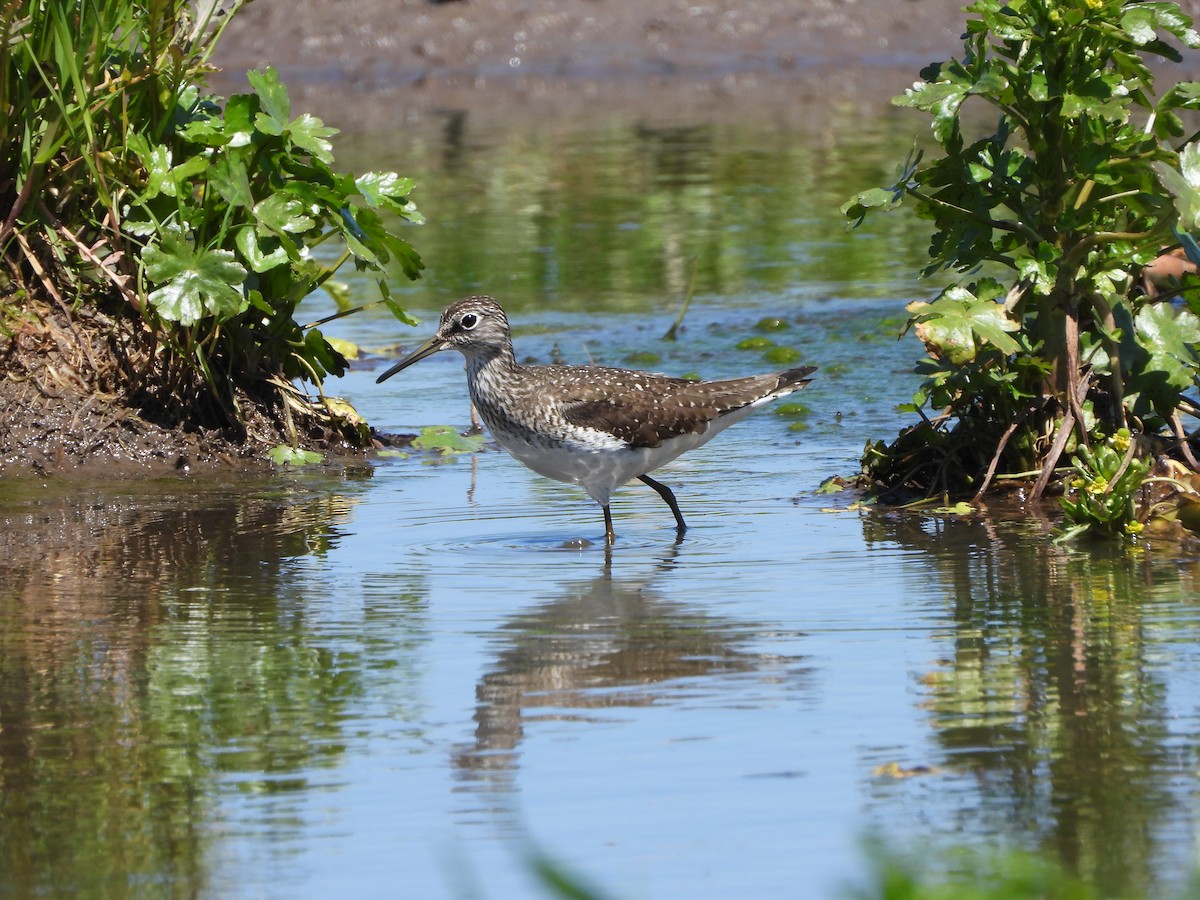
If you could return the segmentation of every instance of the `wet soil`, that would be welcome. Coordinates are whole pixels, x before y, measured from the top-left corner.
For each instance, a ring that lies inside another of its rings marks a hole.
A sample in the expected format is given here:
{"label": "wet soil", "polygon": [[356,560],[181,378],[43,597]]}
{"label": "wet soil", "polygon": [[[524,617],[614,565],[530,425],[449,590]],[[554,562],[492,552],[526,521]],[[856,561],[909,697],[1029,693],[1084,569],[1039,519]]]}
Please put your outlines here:
{"label": "wet soil", "polygon": [[485,119],[619,114],[626,118],[771,117],[803,115],[829,103],[831,95],[863,103],[884,102],[912,81],[923,64],[958,51],[965,18],[960,0],[505,0],[353,0],[313,0],[300,4],[279,0],[255,0],[231,22],[213,61],[227,71],[216,83],[223,93],[243,88],[245,70],[274,64],[306,109],[345,129],[362,129],[449,109],[463,109]]}
{"label": "wet soil", "polygon": [[[290,441],[273,396],[238,388],[237,401],[243,417],[236,427],[216,409],[202,384],[180,381],[165,389],[154,376],[138,375],[152,370],[153,344],[134,319],[107,315],[86,303],[69,317],[60,309],[27,302],[24,320],[6,322],[9,335],[0,335],[0,476],[59,476],[108,479],[154,474],[268,467],[263,455],[273,446]],[[344,457],[358,452],[340,433],[320,422],[300,420],[297,414],[291,422],[300,445]]]}

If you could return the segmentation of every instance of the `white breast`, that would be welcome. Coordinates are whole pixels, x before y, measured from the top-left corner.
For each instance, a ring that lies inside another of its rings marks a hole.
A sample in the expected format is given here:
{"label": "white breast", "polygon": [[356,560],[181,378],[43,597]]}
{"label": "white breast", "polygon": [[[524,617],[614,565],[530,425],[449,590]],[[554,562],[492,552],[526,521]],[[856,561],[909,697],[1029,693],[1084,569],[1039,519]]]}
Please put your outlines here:
{"label": "white breast", "polygon": [[589,432],[589,443],[568,444],[531,442],[509,435],[493,434],[499,444],[522,463],[543,476],[584,487],[592,498],[603,506],[608,504],[612,491],[620,485],[638,476],[649,473],[686,452],[702,445],[726,427],[750,412],[749,406],[711,423],[704,432],[684,435],[665,440],[660,446],[652,448],[630,448],[627,444],[603,432]]}

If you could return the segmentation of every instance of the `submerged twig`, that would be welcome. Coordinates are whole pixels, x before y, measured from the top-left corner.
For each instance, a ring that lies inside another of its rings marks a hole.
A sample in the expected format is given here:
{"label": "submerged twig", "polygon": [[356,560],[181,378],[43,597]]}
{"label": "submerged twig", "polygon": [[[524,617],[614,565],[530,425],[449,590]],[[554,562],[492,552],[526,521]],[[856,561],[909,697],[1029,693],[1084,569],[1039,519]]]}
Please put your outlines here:
{"label": "submerged twig", "polygon": [[692,267],[688,287],[679,313],[675,320],[661,339],[665,341],[675,341],[678,330],[689,307],[694,294],[698,268],[698,257],[692,257]]}

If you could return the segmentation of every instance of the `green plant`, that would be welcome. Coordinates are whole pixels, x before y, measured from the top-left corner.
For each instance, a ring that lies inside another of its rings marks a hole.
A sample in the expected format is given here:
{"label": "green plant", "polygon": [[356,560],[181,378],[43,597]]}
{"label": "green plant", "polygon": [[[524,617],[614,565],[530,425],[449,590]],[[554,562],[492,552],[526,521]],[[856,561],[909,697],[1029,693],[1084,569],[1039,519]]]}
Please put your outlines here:
{"label": "green plant", "polygon": [[433,451],[444,457],[454,456],[459,454],[479,452],[485,441],[483,434],[461,435],[452,426],[442,425],[438,426],[425,426],[412,442],[413,449]]}
{"label": "green plant", "polygon": [[[254,407],[267,410],[293,444],[298,438],[295,414],[332,422],[346,435],[361,441],[367,429],[345,408],[320,397],[314,404],[294,383],[306,380],[319,388],[327,374],[342,374],[346,362],[315,327],[303,327],[294,319],[297,304],[348,262],[374,272],[384,301],[403,321],[410,321],[390,294],[389,279],[417,277],[421,261],[393,224],[421,220],[408,198],[413,183],[391,172],[336,173],[329,138],[336,132],[308,114],[293,115],[286,90],[272,69],[248,73],[252,92],[233,96],[224,105],[203,91],[209,56],[238,0],[224,19],[211,16],[218,4],[193,4],[183,0],[10,0],[0,6],[0,209],[9,210],[0,224],[0,248],[11,278],[0,286],[0,329],[57,328],[85,347],[75,380],[93,390],[119,392],[174,423],[245,428]],[[99,338],[112,352],[97,356],[79,332],[107,328]],[[209,9],[210,16],[195,18],[194,9]]]}
{"label": "green plant", "polygon": [[[130,204],[125,230],[148,236],[142,255],[151,308],[164,320],[185,326],[179,358],[194,359],[211,378],[210,355],[220,357],[230,378],[237,372],[280,373],[320,385],[326,373],[342,374],[346,361],[315,328],[302,329],[293,316],[297,304],[351,259],[360,267],[374,270],[382,296],[399,318],[412,322],[390,296],[388,278],[417,277],[422,263],[409,245],[386,227],[380,212],[389,212],[414,222],[420,218],[407,198],[413,183],[392,173],[370,172],[358,177],[333,173],[329,128],[307,113],[293,118],[287,92],[272,69],[248,74],[254,93],[231,96],[222,113],[191,95],[168,142],[154,147],[140,135],[131,137],[130,146],[144,173],[146,187]],[[332,262],[319,263],[312,250],[333,237],[343,246]]]}
{"label": "green plant", "polygon": [[929,113],[940,156],[929,163],[914,149],[893,186],[864,191],[842,208],[852,221],[910,200],[934,228],[925,275],[944,270],[964,274],[933,301],[911,303],[909,324],[929,354],[917,367],[926,378],[908,408],[922,417],[889,445],[874,441],[863,457],[864,472],[878,490],[982,495],[997,477],[1033,478],[1032,496],[1044,493],[1064,454],[1090,445],[1095,435],[1122,430],[1169,434],[1182,454],[1189,455],[1181,416],[1198,410],[1184,395],[1198,377],[1199,308],[1178,308],[1165,297],[1144,297],[1136,275],[1166,247],[1177,243],[1178,206],[1160,184],[1160,176],[1178,183],[1179,158],[1172,143],[1185,135],[1178,110],[1200,107],[1200,83],[1178,83],[1156,100],[1147,57],[1181,58],[1164,36],[1197,48],[1200,38],[1173,2],[979,0],[970,6],[963,58],[934,64],[894,103]]}
{"label": "green plant", "polygon": [[1136,443],[1127,429],[1120,429],[1117,433],[1088,447],[1081,446],[1073,458],[1075,476],[1068,482],[1068,492],[1061,501],[1066,527],[1058,540],[1066,540],[1085,533],[1107,536],[1136,535],[1144,529],[1144,523],[1138,520],[1136,498],[1151,467],[1150,459],[1136,457]]}
{"label": "green plant", "polygon": [[997,849],[987,850],[965,847],[929,852],[903,854],[887,846],[877,837],[865,842],[870,871],[865,885],[844,891],[843,896],[860,900],[1013,900],[1040,898],[1047,900],[1096,900],[1104,895],[1100,889],[1064,869],[1060,863],[1046,854]]}

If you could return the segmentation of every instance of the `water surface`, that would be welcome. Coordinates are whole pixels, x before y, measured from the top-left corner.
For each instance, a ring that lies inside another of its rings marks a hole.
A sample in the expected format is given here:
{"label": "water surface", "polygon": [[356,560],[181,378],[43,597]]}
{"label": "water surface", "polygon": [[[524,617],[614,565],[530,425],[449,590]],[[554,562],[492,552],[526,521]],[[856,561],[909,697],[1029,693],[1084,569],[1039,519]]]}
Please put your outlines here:
{"label": "water surface", "polygon": [[[478,134],[451,117],[433,132],[366,137],[343,158],[416,176],[430,224],[412,234],[431,268],[404,296],[427,323],[417,335],[375,311],[330,325],[328,332],[372,349],[416,342],[448,299],[482,289],[510,306],[521,358],[622,364],[715,377],[779,368],[739,342],[763,334],[821,369],[795,419],[763,411],[663,471],[692,527],[680,542],[660,498],[637,483],[619,490],[612,505],[620,540],[606,555],[600,512],[581,490],[540,479],[494,449],[444,460],[423,454],[265,477],[177,478],[88,485],[40,479],[0,481],[0,894],[494,897],[541,896],[526,858],[537,847],[617,897],[693,897],[835,895],[864,871],[861,836],[876,831],[897,847],[1006,846],[1045,850],[1113,894],[1169,891],[1194,867],[1200,679],[1197,561],[1160,550],[1054,546],[1039,518],[849,510],[850,497],[816,492],[827,476],[853,473],[864,441],[894,435],[914,386],[915,344],[895,340],[904,303],[933,289],[907,276],[919,266],[925,235],[899,218],[850,234],[837,221],[836,202],[886,171],[912,138],[889,120],[827,135],[703,125],[662,134],[633,122],[565,133]],[[337,388],[383,431],[470,423],[460,357],[443,353],[377,387],[383,356],[366,356]],[[678,341],[660,342],[686,292],[696,258],[695,298]],[[767,317],[783,318],[786,330],[758,331]]]}

